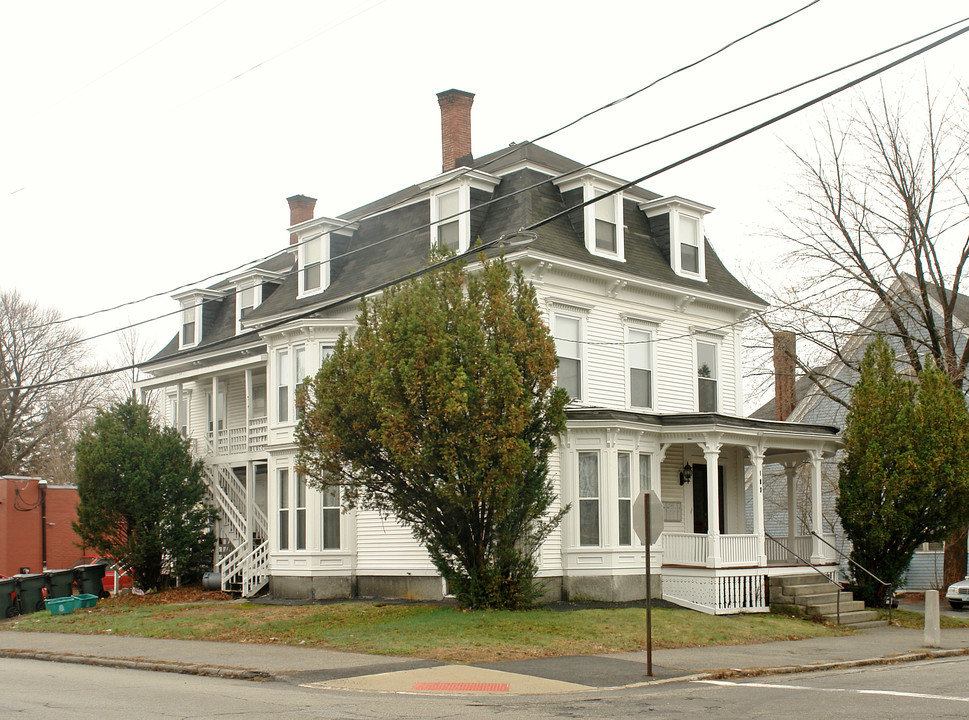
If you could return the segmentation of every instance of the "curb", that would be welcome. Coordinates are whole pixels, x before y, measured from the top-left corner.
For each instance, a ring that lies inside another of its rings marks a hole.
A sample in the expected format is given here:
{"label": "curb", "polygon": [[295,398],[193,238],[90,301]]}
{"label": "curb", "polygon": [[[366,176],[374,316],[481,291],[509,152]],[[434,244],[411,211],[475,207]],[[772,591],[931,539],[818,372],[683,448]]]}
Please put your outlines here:
{"label": "curb", "polygon": [[28,659],[116,668],[175,673],[202,676],[254,681],[271,681],[277,678],[271,673],[255,670],[208,665],[202,665],[169,661],[145,660],[82,655],[44,651],[13,649],[0,649],[0,658]]}
{"label": "curb", "polygon": [[845,661],[838,661],[805,665],[776,666],[772,667],[728,668],[705,671],[679,677],[648,681],[610,688],[601,688],[599,690],[630,689],[670,683],[757,677],[845,669],[869,666],[898,664],[940,658],[964,656],[969,655],[969,647],[962,648],[913,651],[896,655]]}

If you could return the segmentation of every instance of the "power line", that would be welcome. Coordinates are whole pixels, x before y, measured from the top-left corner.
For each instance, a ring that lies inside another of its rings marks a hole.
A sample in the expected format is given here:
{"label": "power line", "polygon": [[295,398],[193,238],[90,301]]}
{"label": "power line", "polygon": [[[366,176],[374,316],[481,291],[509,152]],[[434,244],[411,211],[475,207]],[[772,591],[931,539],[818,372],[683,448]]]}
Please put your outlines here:
{"label": "power line", "polygon": [[[763,25],[731,41],[719,49],[674,70],[652,81],[646,85],[626,95],[596,109],[588,112],[560,127],[518,145],[534,144],[577,124],[587,118],[609,108],[617,105],[651,88],[665,80],[696,66],[716,56],[742,41],[762,31],[780,23],[820,2],[820,0],[813,0],[802,7],[786,15]],[[54,321],[59,324],[87,318],[165,296],[187,287],[196,286],[222,276],[271,259],[289,250],[290,248],[275,252],[262,258],[244,263],[228,270],[216,273],[195,281],[182,284],[170,290],[158,292],[136,300]],[[336,24],[316,32],[287,50],[259,63],[223,84],[227,84],[253,70],[375,7],[387,0],[381,1]],[[423,190],[419,191],[387,207],[377,210],[354,221],[361,222],[378,214],[394,209],[424,194]],[[642,148],[645,144],[579,168],[587,169],[628,152]],[[475,169],[487,167],[515,152],[515,150],[508,150]],[[459,212],[438,222],[446,221],[485,206],[490,203],[482,203],[466,211]],[[657,142],[704,123],[699,123],[683,130],[675,132],[651,142]],[[412,229],[412,231],[427,228],[429,224]],[[537,186],[532,186],[517,192],[523,192]],[[742,107],[730,112],[735,112],[747,106]],[[916,42],[919,38],[907,42]],[[897,47],[883,52],[889,52]],[[840,69],[846,69],[849,65]]]}
{"label": "power line", "polygon": [[[582,170],[591,168],[599,164],[669,138],[799,88],[910,44],[969,20],[968,17],[943,27],[836,69],[768,95],[662,136],[614,154],[561,175],[543,180],[499,198],[495,198],[478,204],[468,210],[459,212],[439,220],[418,225],[329,259],[326,263],[363,251],[370,250],[379,245],[398,239],[412,233],[442,222],[446,222],[459,216],[528,191],[547,183]],[[559,217],[621,191],[715,149],[758,130],[857,84],[873,76],[922,53],[965,32],[966,28],[925,47],[882,68],[852,81],[809,102],[705,150],[660,169],[611,191],[601,194],[590,200],[574,205],[527,228],[534,229]],[[198,307],[204,303],[184,306],[169,312],[68,343],[53,349],[58,349],[85,342],[136,327]],[[263,261],[270,259],[312,240],[320,236],[317,235],[266,257]],[[212,275],[208,279],[221,276],[252,264],[248,262],[232,270]],[[389,209],[383,209],[358,219],[361,221]],[[297,272],[298,268],[282,274],[285,278]],[[237,289],[231,294],[236,295],[242,292],[242,289]],[[388,208],[392,209],[398,205],[393,204]],[[134,304],[139,301],[124,304]]]}
{"label": "power line", "polygon": [[[338,307],[431,272],[451,263],[464,260],[505,242],[511,237],[523,234],[533,234],[535,230],[575,209],[580,208],[629,188],[643,181],[705,155],[817,104],[830,97],[885,72],[969,31],[967,26],[883,66],[739,133],[731,136],[681,159],[624,184],[593,199],[576,205],[572,208],[559,212],[518,231],[505,235],[462,253],[389,281],[269,323],[255,330],[214,341],[204,347],[208,350],[245,336],[252,336]],[[18,391],[59,385],[84,379],[100,377],[141,367],[145,363],[138,363],[74,377],[33,385],[3,388],[8,391]],[[726,326],[731,327],[744,321],[738,320]]]}

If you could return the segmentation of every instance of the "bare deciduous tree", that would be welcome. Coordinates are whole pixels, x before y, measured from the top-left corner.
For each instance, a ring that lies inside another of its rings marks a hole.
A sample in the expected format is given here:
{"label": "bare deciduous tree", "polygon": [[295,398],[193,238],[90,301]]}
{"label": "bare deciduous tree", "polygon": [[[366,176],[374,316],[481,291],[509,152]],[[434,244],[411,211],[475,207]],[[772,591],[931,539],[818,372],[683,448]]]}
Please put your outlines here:
{"label": "bare deciduous tree", "polygon": [[82,374],[85,368],[85,351],[77,342],[79,333],[74,329],[58,324],[59,313],[22,299],[16,291],[2,291],[0,295],[0,474],[36,474],[58,483],[70,482],[73,477],[73,445],[80,429],[101,397],[104,385],[98,378],[53,385],[47,384]]}
{"label": "bare deciduous tree", "polygon": [[[882,87],[877,96],[860,96],[847,116],[826,115],[810,152],[794,152],[801,173],[781,237],[794,245],[792,260],[808,270],[800,284],[776,293],[776,299],[791,312],[775,314],[764,322],[771,328],[795,331],[804,350],[798,366],[831,401],[847,407],[865,345],[880,332],[896,350],[898,361],[916,375],[930,356],[957,388],[964,389],[969,358],[969,298],[960,294],[969,248],[969,94],[962,88],[945,96],[935,94],[926,82],[916,101],[903,94],[894,97]],[[962,578],[966,567],[965,532],[947,543],[946,580]]]}

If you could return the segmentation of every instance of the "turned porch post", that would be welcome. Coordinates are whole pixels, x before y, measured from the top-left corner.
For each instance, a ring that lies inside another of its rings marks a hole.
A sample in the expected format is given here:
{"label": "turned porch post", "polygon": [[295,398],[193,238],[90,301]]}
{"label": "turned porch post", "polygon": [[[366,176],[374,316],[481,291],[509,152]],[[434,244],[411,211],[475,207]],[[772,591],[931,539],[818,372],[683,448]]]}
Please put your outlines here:
{"label": "turned porch post", "polygon": [[719,490],[719,453],[722,446],[718,440],[708,440],[701,444],[706,465],[707,479],[707,510],[708,522],[707,567],[716,568],[722,566],[722,559],[720,537]]}
{"label": "turned porch post", "polygon": [[749,446],[747,450],[750,456],[752,468],[751,486],[752,498],[753,529],[757,545],[757,563],[760,568],[767,565],[766,541],[764,507],[763,465],[764,459],[764,451],[762,447],[756,446]]}
{"label": "turned porch post", "polygon": [[[811,468],[811,490],[812,530],[818,536],[822,535],[823,529],[822,478],[822,460],[823,454],[821,450],[808,450]],[[822,543],[819,537],[812,537],[812,543],[811,564],[820,564],[824,559],[824,555]]]}
{"label": "turned porch post", "polygon": [[787,554],[788,562],[794,563],[796,559],[793,553],[796,552],[797,522],[796,478],[797,464],[790,462],[783,465],[787,483],[788,526],[787,533]]}

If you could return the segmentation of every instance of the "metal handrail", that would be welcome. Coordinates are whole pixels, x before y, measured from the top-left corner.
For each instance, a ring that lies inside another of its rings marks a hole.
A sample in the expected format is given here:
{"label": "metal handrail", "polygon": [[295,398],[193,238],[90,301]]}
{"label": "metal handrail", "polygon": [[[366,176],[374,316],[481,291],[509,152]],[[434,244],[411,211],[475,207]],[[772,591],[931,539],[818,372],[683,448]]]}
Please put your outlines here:
{"label": "metal handrail", "polygon": [[808,560],[804,559],[793,550],[787,547],[768,533],[765,532],[765,537],[786,550],[786,551],[818,573],[827,581],[837,586],[838,590],[836,594],[836,614],[838,625],[841,625],[840,603],[841,589],[840,584],[829,577]]}
{"label": "metal handrail", "polygon": [[817,538],[830,547],[842,558],[866,573],[873,579],[882,585],[883,587],[888,589],[886,596],[886,601],[889,611],[889,624],[893,619],[893,590],[891,584],[884,581],[879,578],[866,568],[855,561],[852,558],[841,551],[812,530],[810,534]]}

